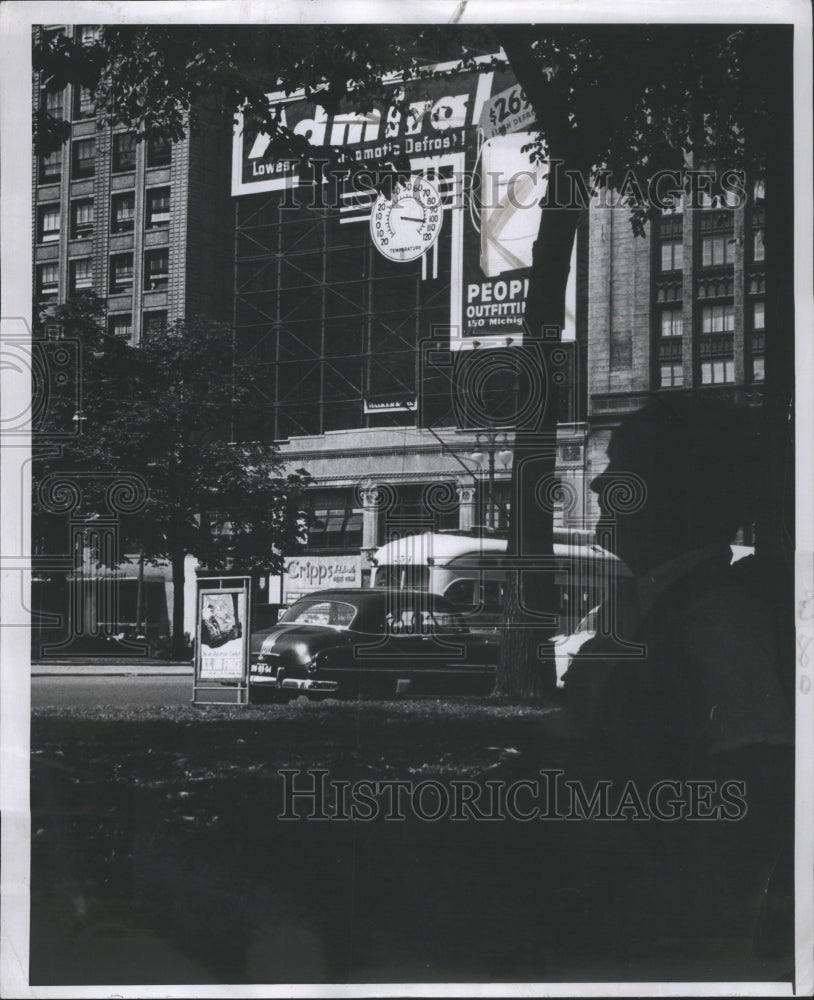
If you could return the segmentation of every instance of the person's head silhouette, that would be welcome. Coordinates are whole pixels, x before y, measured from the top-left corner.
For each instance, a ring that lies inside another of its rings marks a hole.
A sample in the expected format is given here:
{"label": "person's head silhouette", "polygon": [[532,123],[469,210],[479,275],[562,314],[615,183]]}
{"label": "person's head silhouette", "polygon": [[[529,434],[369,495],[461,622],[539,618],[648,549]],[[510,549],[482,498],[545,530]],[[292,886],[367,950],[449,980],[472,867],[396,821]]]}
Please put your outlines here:
{"label": "person's head silhouette", "polygon": [[607,450],[608,467],[591,482],[591,489],[598,494],[601,516],[596,528],[599,542],[614,551],[638,575],[684,552],[717,543],[730,544],[739,528],[753,521],[753,501],[756,484],[754,460],[757,440],[747,410],[720,401],[668,395],[660,396],[625,418],[613,434]]}

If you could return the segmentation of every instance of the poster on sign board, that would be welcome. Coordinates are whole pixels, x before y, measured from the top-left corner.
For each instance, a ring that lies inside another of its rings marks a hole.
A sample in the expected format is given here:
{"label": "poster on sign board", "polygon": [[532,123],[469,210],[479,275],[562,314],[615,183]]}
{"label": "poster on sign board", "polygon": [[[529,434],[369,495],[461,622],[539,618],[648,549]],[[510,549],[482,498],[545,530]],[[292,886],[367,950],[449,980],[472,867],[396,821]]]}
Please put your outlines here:
{"label": "poster on sign board", "polygon": [[243,590],[231,590],[227,591],[202,589],[199,593],[199,642],[197,678],[202,681],[242,680],[245,676],[247,629],[247,593]]}

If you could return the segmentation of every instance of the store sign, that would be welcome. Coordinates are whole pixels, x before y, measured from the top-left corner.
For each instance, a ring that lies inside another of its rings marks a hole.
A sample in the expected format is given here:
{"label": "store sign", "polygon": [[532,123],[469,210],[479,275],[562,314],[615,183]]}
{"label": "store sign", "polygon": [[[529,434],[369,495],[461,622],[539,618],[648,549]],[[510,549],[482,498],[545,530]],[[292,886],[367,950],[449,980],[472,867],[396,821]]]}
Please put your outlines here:
{"label": "store sign", "polygon": [[364,413],[367,415],[380,412],[415,412],[417,409],[417,397],[413,396],[412,397],[386,400],[364,400]]}
{"label": "store sign", "polygon": [[286,560],[284,576],[284,603],[290,603],[307,593],[316,590],[339,587],[346,588],[353,588],[362,586],[361,565],[361,556],[309,556],[293,557]]}

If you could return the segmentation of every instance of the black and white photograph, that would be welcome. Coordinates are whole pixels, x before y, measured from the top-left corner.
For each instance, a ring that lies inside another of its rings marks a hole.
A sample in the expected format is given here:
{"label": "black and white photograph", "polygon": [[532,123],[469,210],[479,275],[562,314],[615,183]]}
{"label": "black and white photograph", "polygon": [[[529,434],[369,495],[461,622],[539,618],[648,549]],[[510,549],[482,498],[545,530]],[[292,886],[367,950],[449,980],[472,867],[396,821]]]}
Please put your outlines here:
{"label": "black and white photograph", "polygon": [[814,988],[813,692],[814,574],[811,9],[807,3],[667,4],[423,2],[7,2],[1,10],[2,240],[0,634],[0,994],[19,997],[812,995]]}

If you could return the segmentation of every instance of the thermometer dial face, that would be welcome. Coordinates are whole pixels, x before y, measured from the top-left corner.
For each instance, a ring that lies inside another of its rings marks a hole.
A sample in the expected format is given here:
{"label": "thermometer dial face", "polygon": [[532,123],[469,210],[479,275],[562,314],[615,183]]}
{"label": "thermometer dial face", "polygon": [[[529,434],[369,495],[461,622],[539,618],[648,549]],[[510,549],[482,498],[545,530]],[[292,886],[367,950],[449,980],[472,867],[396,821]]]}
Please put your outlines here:
{"label": "thermometer dial face", "polygon": [[383,255],[392,261],[408,261],[418,258],[434,245],[440,232],[443,214],[439,192],[433,184],[422,176],[415,176],[395,186],[390,198],[381,193],[374,204],[370,221],[371,233],[374,244]]}

